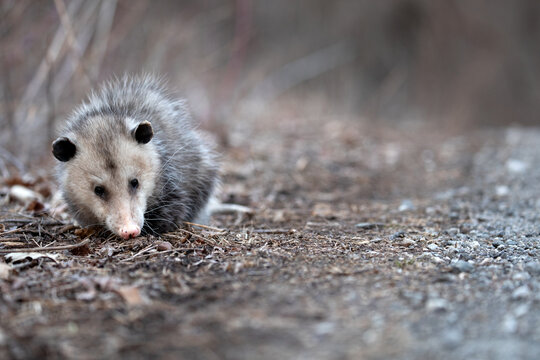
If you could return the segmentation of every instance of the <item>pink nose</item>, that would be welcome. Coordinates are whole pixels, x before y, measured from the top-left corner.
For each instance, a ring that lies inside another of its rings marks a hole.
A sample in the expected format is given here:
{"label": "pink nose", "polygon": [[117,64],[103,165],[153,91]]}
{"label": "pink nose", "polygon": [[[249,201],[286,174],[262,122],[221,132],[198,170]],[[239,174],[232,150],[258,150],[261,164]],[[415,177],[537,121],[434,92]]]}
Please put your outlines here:
{"label": "pink nose", "polygon": [[137,237],[140,233],[141,230],[139,226],[134,223],[130,223],[121,227],[119,233],[122,238],[126,239],[133,238]]}

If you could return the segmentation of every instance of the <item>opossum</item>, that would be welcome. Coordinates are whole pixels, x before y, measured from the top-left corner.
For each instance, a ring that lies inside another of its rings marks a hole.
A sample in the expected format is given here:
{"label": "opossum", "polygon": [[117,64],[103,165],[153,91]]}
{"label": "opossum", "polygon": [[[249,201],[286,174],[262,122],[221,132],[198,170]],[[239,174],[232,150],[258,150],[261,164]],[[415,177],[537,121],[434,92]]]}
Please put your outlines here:
{"label": "opossum", "polygon": [[52,154],[60,161],[57,167],[57,176],[62,196],[75,220],[82,226],[102,225],[115,234],[125,239],[136,237],[143,232],[157,234],[174,230],[185,221],[206,222],[207,213],[206,208],[219,183],[218,168],[215,152],[197,129],[188,112],[185,101],[173,99],[165,88],[162,81],[151,75],[125,76],[110,81],[89,96],[68,118],[64,127],[52,145]]}

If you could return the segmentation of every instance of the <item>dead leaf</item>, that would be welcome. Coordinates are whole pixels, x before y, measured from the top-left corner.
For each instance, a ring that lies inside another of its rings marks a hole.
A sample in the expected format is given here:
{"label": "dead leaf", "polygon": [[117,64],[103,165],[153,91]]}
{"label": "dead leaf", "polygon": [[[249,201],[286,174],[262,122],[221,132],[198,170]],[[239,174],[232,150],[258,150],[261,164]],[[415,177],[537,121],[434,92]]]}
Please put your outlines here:
{"label": "dead leaf", "polygon": [[40,184],[35,187],[35,191],[36,191],[40,194],[45,198],[51,197],[52,193],[51,187],[49,183],[43,183],[41,184]]}
{"label": "dead leaf", "polygon": [[81,228],[77,229],[74,231],[75,235],[76,235],[81,238],[85,238],[95,234],[97,232],[97,228],[93,227],[89,227],[85,228]]}
{"label": "dead leaf", "polygon": [[33,200],[26,206],[26,210],[32,212],[39,212],[43,210],[44,210],[45,206],[43,203],[37,200]]}
{"label": "dead leaf", "polygon": [[0,263],[0,279],[5,280],[9,278],[9,275],[12,269],[11,266],[5,263]]}
{"label": "dead leaf", "polygon": [[131,306],[140,305],[144,303],[145,301],[138,288],[133,286],[122,286],[115,290],[123,299],[127,304]]}
{"label": "dead leaf", "polygon": [[70,250],[70,253],[77,256],[87,256],[92,253],[92,251],[88,244],[83,244],[85,245],[79,246]]}
{"label": "dead leaf", "polygon": [[160,251],[165,251],[172,250],[172,246],[170,242],[166,241],[160,241],[158,242],[157,243],[157,250]]}

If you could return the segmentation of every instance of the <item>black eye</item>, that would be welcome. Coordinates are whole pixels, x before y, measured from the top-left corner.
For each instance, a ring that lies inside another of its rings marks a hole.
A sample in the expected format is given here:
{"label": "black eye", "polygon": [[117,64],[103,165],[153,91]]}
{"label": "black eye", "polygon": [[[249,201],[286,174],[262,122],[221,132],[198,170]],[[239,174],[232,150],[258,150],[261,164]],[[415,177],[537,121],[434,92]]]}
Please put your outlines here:
{"label": "black eye", "polygon": [[102,198],[104,197],[105,193],[105,188],[102,186],[95,186],[94,191],[96,195]]}
{"label": "black eye", "polygon": [[137,179],[132,179],[130,182],[130,184],[133,189],[137,189],[139,185],[139,183]]}

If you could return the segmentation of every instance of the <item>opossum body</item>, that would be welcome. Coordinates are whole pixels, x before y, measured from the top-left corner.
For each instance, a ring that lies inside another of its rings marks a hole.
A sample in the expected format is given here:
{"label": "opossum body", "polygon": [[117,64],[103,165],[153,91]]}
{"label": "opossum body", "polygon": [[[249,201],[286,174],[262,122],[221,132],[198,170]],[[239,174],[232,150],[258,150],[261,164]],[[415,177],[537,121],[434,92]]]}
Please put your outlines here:
{"label": "opossum body", "polygon": [[174,230],[184,221],[193,221],[205,217],[205,208],[218,182],[218,169],[213,153],[194,127],[183,101],[170,99],[160,81],[147,75],[134,78],[126,76],[121,79],[109,82],[98,91],[91,94],[87,101],[74,111],[58,139],[53,142],[53,154],[60,161],[57,173],[61,191],[71,213],[81,225],[105,225],[109,230],[125,239],[138,236],[143,231],[158,233]]}

